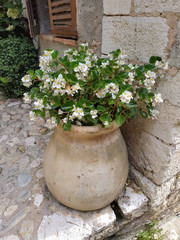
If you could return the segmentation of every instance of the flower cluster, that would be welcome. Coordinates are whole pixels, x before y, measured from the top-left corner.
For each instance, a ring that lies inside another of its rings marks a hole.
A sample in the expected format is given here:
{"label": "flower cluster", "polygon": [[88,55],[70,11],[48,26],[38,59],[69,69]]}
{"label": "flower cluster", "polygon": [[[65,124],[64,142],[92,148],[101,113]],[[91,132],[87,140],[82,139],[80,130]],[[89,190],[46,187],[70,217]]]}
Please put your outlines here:
{"label": "flower cluster", "polygon": [[25,93],[23,98],[26,103],[34,102],[34,109],[30,113],[30,119],[35,121],[47,116],[46,126],[51,129],[59,124],[63,125],[64,130],[69,131],[72,124],[89,126],[98,124],[102,124],[103,128],[109,125],[114,119],[120,127],[123,124],[126,118],[136,118],[138,110],[142,117],[156,119],[159,111],[155,109],[157,104],[163,102],[161,94],[153,92],[153,88],[156,84],[156,80],[163,75],[168,68],[168,63],[164,61],[159,57],[154,56],[150,58],[149,63],[142,65],[128,63],[127,58],[127,54],[121,49],[112,52],[105,58],[98,57],[89,49],[87,44],[81,44],[79,52],[75,49],[69,49],[64,52],[63,58],[58,57],[58,51],[54,50],[45,50],[43,56],[40,57],[39,69],[34,72],[30,70],[22,79],[23,85],[29,88],[34,81],[39,81],[39,86],[31,89],[29,93]]}

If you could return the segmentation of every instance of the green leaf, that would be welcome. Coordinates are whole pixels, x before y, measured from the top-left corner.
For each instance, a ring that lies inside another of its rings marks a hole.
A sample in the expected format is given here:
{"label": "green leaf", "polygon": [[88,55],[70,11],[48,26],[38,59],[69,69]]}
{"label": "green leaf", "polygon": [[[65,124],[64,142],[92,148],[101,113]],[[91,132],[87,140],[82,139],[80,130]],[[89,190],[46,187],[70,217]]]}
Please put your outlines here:
{"label": "green leaf", "polygon": [[106,113],[102,114],[99,118],[103,123],[103,124],[107,121],[109,125],[111,122],[111,118],[110,114]]}
{"label": "green leaf", "polygon": [[75,83],[79,82],[75,75],[73,74],[66,74],[63,76],[65,76],[68,82]]}
{"label": "green leaf", "polygon": [[117,112],[115,115],[116,123],[120,126],[124,123],[125,119],[124,116],[120,115],[122,114],[117,114]]}
{"label": "green leaf", "polygon": [[75,106],[75,102],[73,100],[69,100],[64,104],[62,105],[61,109],[64,110],[70,110],[73,106],[74,104]]}
{"label": "green leaf", "polygon": [[160,61],[162,61],[162,58],[158,56],[151,56],[149,60],[149,64],[150,63],[154,64],[157,60]]}
{"label": "green leaf", "polygon": [[39,76],[37,77],[42,78],[43,74],[43,71],[39,69],[38,68],[35,72],[36,76]]}
{"label": "green leaf", "polygon": [[101,80],[97,79],[99,80],[97,80],[94,82],[93,82],[91,86],[94,91],[97,91],[101,86]]}
{"label": "green leaf", "polygon": [[148,116],[147,112],[143,111],[140,107],[140,113],[143,118],[146,119],[148,118]]}
{"label": "green leaf", "polygon": [[51,54],[52,58],[55,60],[57,57],[59,53],[57,50],[54,50]]}
{"label": "green leaf", "polygon": [[51,65],[52,67],[57,68],[59,64],[57,61],[53,61]]}
{"label": "green leaf", "polygon": [[131,102],[125,105],[129,108],[133,108],[137,107],[137,103],[135,101],[131,101]]}
{"label": "green leaf", "polygon": [[45,117],[45,110],[41,111],[40,115],[41,117]]}
{"label": "green leaf", "polygon": [[122,107],[120,106],[118,106],[116,110],[117,113],[120,113],[122,111]]}
{"label": "green leaf", "polygon": [[72,126],[70,120],[68,120],[66,124],[65,122],[63,125],[63,129],[66,131],[70,131],[70,130]]}
{"label": "green leaf", "polygon": [[106,112],[106,108],[100,105],[98,105],[97,108],[98,111],[101,112]]}
{"label": "green leaf", "polygon": [[89,100],[82,98],[84,99],[80,99],[79,102],[84,105],[85,103],[85,107],[90,108],[90,109],[94,108],[94,104]]}
{"label": "green leaf", "polygon": [[156,69],[156,66],[153,64],[145,64],[144,66],[146,71],[151,70],[151,71]]}
{"label": "green leaf", "polygon": [[30,93],[35,94],[35,95],[39,93],[39,88],[37,87],[33,87],[30,91]]}
{"label": "green leaf", "polygon": [[98,121],[96,118],[94,119],[89,115],[88,114],[86,118],[88,122],[93,123],[93,125],[96,125]]}
{"label": "green leaf", "polygon": [[138,91],[138,93],[141,99],[144,100],[145,100],[148,95],[148,90],[145,88],[140,88]]}
{"label": "green leaf", "polygon": [[116,101],[116,99],[111,98],[108,103],[109,105],[113,105]]}
{"label": "green leaf", "polygon": [[26,72],[31,76],[29,77],[33,77],[34,73],[34,71],[32,70],[30,70]]}

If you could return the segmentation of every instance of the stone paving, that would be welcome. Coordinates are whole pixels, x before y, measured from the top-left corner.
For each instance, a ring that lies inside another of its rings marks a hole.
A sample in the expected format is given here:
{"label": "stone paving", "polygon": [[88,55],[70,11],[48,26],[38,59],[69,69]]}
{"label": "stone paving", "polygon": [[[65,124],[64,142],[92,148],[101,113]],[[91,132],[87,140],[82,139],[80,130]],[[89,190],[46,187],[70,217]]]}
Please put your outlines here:
{"label": "stone paving", "polygon": [[[29,120],[29,113],[32,105],[23,103],[22,99],[14,100],[0,100],[0,240],[66,240],[105,239],[113,230],[116,219],[116,216],[110,205],[103,209],[97,211],[85,212],[81,212],[70,209],[62,205],[54,199],[48,190],[45,184],[42,165],[43,158],[46,147],[52,132],[45,127],[42,122],[37,124]],[[124,218],[140,217],[147,209],[148,198],[139,190],[132,190],[138,187],[133,184],[128,182],[125,188],[117,200]]]}

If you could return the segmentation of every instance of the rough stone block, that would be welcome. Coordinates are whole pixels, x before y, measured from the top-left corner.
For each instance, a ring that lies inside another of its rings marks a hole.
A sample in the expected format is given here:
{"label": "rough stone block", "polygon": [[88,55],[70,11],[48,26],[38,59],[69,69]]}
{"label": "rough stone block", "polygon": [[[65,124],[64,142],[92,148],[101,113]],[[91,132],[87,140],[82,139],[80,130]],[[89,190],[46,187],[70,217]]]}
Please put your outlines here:
{"label": "rough stone block", "polygon": [[138,13],[144,13],[161,12],[179,12],[180,10],[180,1],[178,0],[144,0],[135,0],[134,2],[135,12]]}
{"label": "rough stone block", "polygon": [[[173,46],[170,54],[170,59],[168,60],[170,64],[180,69],[180,21],[179,19],[177,27],[178,33],[176,37],[176,41]],[[180,12],[180,8],[179,6],[179,10]],[[180,5],[180,0],[179,3]]]}
{"label": "rough stone block", "polygon": [[136,185],[130,181],[129,180],[122,192],[119,196],[117,201],[123,215],[123,217],[133,219],[138,217],[145,213],[148,209],[147,205],[148,201],[148,199]]}
{"label": "rough stone block", "polygon": [[96,232],[100,231],[104,228],[110,228],[113,224],[116,219],[115,215],[113,211],[110,206],[107,207],[98,211],[84,212],[80,212],[73,210],[60,206],[60,211],[49,216],[44,216],[40,226],[38,230],[38,240],[47,240],[50,238],[53,240],[59,239],[63,240],[72,239],[81,240],[90,239]]}
{"label": "rough stone block", "polygon": [[104,14],[111,15],[128,15],[130,12],[131,4],[131,0],[122,1],[120,0],[114,0],[108,1],[110,0],[104,0],[103,3],[104,10]]}
{"label": "rough stone block", "polygon": [[169,27],[168,27],[166,19],[158,17],[138,17],[118,16],[110,17],[105,15],[103,19],[102,36],[102,53],[106,54],[110,52],[119,48],[126,50],[129,57],[129,59],[134,59],[135,61],[138,57],[139,61],[148,62],[150,56],[155,55],[160,55],[161,57],[165,57],[165,50],[167,46],[168,38],[168,31]]}
{"label": "rough stone block", "polygon": [[128,148],[129,154],[132,158],[132,162],[138,170],[144,174],[148,178],[158,185],[160,185],[168,180],[177,174],[180,170],[180,166],[179,162],[180,156],[180,144],[172,145],[165,143],[156,137],[144,131],[140,127],[133,124],[126,124],[123,128],[123,134],[125,138]]}
{"label": "rough stone block", "polygon": [[135,182],[143,191],[146,195],[151,201],[151,208],[155,210],[158,206],[162,204],[170,193],[174,188],[175,187],[176,177],[172,178],[168,181],[160,186],[158,186],[156,185],[147,178],[144,176],[131,165],[130,168],[130,175]]}

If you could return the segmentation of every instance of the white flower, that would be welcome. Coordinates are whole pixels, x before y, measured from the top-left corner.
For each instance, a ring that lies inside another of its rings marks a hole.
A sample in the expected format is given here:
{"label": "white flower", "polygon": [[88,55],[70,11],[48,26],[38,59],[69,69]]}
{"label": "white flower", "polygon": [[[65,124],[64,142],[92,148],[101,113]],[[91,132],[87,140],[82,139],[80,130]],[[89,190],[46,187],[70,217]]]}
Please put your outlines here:
{"label": "white flower", "polygon": [[154,99],[156,103],[160,103],[163,102],[162,96],[161,93],[157,93],[159,94],[155,94],[155,98]]}
{"label": "white flower", "polygon": [[84,117],[84,112],[82,108],[77,108],[74,104],[74,107],[72,111],[73,111],[73,114],[72,114],[75,118],[82,119],[83,115]]}
{"label": "white flower", "polygon": [[79,84],[80,83],[77,83],[71,87],[72,91],[77,93],[79,91],[77,90],[82,90],[82,89]]}
{"label": "white flower", "polygon": [[53,117],[51,118],[46,121],[46,125],[50,130],[56,127],[57,126],[56,119],[57,118]]}
{"label": "white flower", "polygon": [[64,114],[63,113],[63,112],[60,108],[58,111],[59,116],[60,115]]}
{"label": "white flower", "polygon": [[163,63],[162,67],[164,70],[168,70],[168,62],[162,61],[162,65]]}
{"label": "white flower", "polygon": [[119,86],[118,85],[114,83],[111,83],[106,85],[104,91],[105,89],[106,94],[108,91],[111,95],[112,93],[112,98],[115,99],[116,98],[115,94],[118,94],[119,90]]}
{"label": "white flower", "polygon": [[29,87],[32,85],[32,81],[30,77],[30,75],[26,75],[21,79],[22,81],[24,86]]}
{"label": "white flower", "polygon": [[52,107],[50,104],[47,104],[45,108],[45,109],[49,110],[53,108]]}
{"label": "white flower", "polygon": [[110,125],[109,124],[108,121],[105,121],[104,124],[106,126]]}
{"label": "white flower", "polygon": [[72,115],[70,115],[69,118],[72,122],[74,120],[74,116]]}
{"label": "white flower", "polygon": [[145,75],[146,78],[156,79],[156,73],[154,72],[149,70]]}
{"label": "white flower", "polygon": [[97,117],[98,115],[97,114],[97,110],[91,110],[90,112],[91,116],[93,119]]}
{"label": "white flower", "polygon": [[39,66],[42,71],[47,71],[49,66],[52,61],[53,60],[51,55],[52,51],[46,51],[45,49],[43,56],[40,56],[39,62]]}
{"label": "white flower", "polygon": [[30,120],[35,121],[37,120],[36,114],[32,111],[30,111],[29,114]]}
{"label": "white flower", "polygon": [[96,96],[99,98],[104,98],[106,96],[107,90],[106,89],[102,89],[100,90],[96,93]]}
{"label": "white flower", "polygon": [[67,117],[63,119],[62,118],[63,123],[67,123],[67,119],[68,121]]}
{"label": "white flower", "polygon": [[42,110],[44,108],[43,101],[42,99],[38,99],[38,100],[34,102],[35,108],[36,109]]}
{"label": "white flower", "polygon": [[24,93],[23,96],[24,94],[24,98],[23,99],[25,103],[31,103],[31,99],[28,94],[29,93]]}
{"label": "white flower", "polygon": [[154,120],[155,118],[156,120],[159,113],[159,111],[155,109],[151,110],[150,111],[150,112],[152,116],[150,117]]}
{"label": "white flower", "polygon": [[127,65],[132,69],[136,68],[131,64]]}
{"label": "white flower", "polygon": [[120,96],[120,98],[121,102],[126,103],[128,103],[132,100],[130,99],[134,99],[133,98],[132,92],[128,91],[123,92]]}
{"label": "white flower", "polygon": [[106,68],[106,67],[109,63],[109,61],[105,61],[107,62],[102,62],[101,66],[102,68]]}

